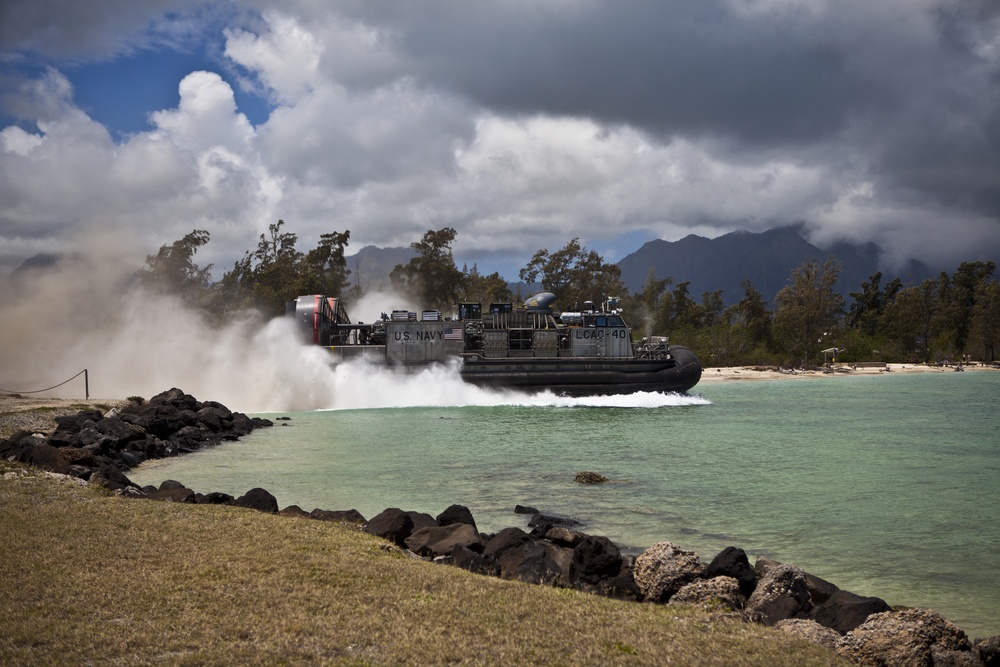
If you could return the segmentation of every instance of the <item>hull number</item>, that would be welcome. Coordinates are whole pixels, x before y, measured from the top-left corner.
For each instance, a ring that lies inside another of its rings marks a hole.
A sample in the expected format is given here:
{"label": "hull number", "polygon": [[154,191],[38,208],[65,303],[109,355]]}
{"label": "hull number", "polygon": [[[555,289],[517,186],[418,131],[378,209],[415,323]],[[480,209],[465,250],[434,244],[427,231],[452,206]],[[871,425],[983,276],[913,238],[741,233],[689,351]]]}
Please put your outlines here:
{"label": "hull number", "polygon": [[577,340],[600,339],[607,337],[615,339],[626,338],[627,334],[627,330],[623,329],[612,329],[608,330],[602,329],[594,329],[578,328],[574,330],[574,336]]}

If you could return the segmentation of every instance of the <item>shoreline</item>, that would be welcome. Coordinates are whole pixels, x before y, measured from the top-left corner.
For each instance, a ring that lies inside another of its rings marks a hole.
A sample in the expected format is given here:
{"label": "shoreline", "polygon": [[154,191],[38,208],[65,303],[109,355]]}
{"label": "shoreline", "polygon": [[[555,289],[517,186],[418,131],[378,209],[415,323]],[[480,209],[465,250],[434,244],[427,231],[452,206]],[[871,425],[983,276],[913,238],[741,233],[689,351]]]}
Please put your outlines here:
{"label": "shoreline", "polygon": [[[696,391],[698,385],[734,381],[764,381],[809,379],[813,380],[836,377],[872,377],[889,373],[893,375],[908,374],[932,375],[956,372],[956,365],[934,366],[916,363],[888,363],[883,365],[873,365],[831,364],[826,370],[816,367],[805,370],[791,369],[781,369],[776,366],[741,366],[705,367],[698,384],[692,389]],[[50,432],[56,427],[55,417],[75,415],[79,411],[89,409],[99,409],[105,412],[113,408],[128,405],[130,401],[123,399],[94,399],[50,397],[28,397],[17,394],[0,393],[0,439],[9,437],[20,430]],[[963,372],[1000,372],[1000,367],[983,364],[962,365]]]}
{"label": "shoreline", "polygon": [[[726,381],[749,381],[803,379],[815,379],[837,377],[871,377],[889,373],[893,375],[906,374],[932,375],[937,374],[955,373],[958,365],[940,366],[929,366],[924,364],[902,363],[893,363],[877,366],[869,366],[846,364],[832,364],[827,370],[817,369],[802,370],[780,369],[774,366],[748,366],[704,367],[699,384]],[[1000,372],[1000,368],[987,365],[971,364],[962,366],[962,372]]]}
{"label": "shoreline", "polygon": [[[771,611],[769,606],[772,602],[759,598],[756,603],[754,597],[751,593],[742,598],[733,598],[744,601],[735,603],[734,610],[751,609],[751,614],[745,618],[750,621],[750,615],[755,620],[761,621],[766,620],[766,625],[773,625],[784,620],[795,619],[815,621],[825,628],[832,629],[839,633],[841,637],[845,637],[861,624],[867,617],[882,613],[889,613],[896,614],[905,613],[905,609],[891,607],[883,600],[879,598],[866,598],[847,591],[843,591],[834,585],[819,579],[800,570],[794,566],[788,565],[789,570],[780,576],[790,576],[797,581],[801,580],[807,582],[796,584],[796,586],[818,586],[815,591],[810,589],[807,597],[801,603],[801,608],[790,615],[783,612]],[[568,527],[576,524],[560,525],[555,525],[562,520],[557,517],[542,516],[547,522],[545,526],[539,525],[539,531],[534,530],[523,540],[534,539],[538,544],[532,542],[535,546],[542,545],[543,551],[557,553],[552,562],[559,566],[554,570],[552,565],[545,561],[539,565],[533,561],[529,562],[510,564],[506,555],[502,558],[495,556],[494,561],[483,560],[486,556],[490,556],[490,550],[494,549],[497,554],[508,548],[515,548],[514,544],[492,548],[492,539],[503,537],[500,542],[510,539],[511,531],[516,531],[519,535],[525,531],[514,528],[505,529],[494,535],[490,536],[490,542],[486,542],[477,532],[475,536],[481,549],[472,551],[478,553],[483,552],[483,558],[479,558],[471,554],[464,554],[461,559],[464,564],[459,564],[456,555],[450,554],[455,564],[464,569],[475,571],[482,569],[484,574],[489,573],[509,579],[513,576],[502,575],[503,567],[523,574],[514,578],[530,583],[551,583],[548,578],[552,571],[567,568],[560,566],[569,562],[568,549],[574,552],[572,558],[575,559],[579,544],[594,542],[595,546],[589,550],[599,555],[611,549],[602,542],[598,544],[602,539],[610,545],[610,541],[605,538],[575,532],[574,528]],[[619,565],[620,572],[605,573],[599,566],[595,571],[601,574],[600,581],[589,581],[589,579],[574,580],[573,568],[567,569],[566,579],[561,585],[590,592],[592,588],[600,582],[608,590],[602,594],[612,597],[624,596],[621,599],[650,600],[655,599],[662,602],[666,602],[668,597],[672,597],[673,590],[670,595],[662,595],[645,589],[652,587],[647,576],[639,569],[634,569],[641,559],[646,558],[648,553],[657,548],[667,548],[670,552],[668,560],[676,558],[698,558],[693,552],[689,552],[668,542],[661,542],[649,548],[633,562],[622,561]],[[239,499],[228,498],[222,499],[225,494],[213,493],[202,496],[203,499],[198,499],[199,495],[177,482],[164,483],[157,489],[150,487],[139,488],[129,482],[137,490],[132,492],[127,488],[121,490],[123,495],[163,500],[172,500],[176,502],[195,502],[201,504],[233,504],[245,507],[252,507],[269,513],[292,514],[296,516],[307,516],[311,518],[331,520],[326,515],[340,515],[344,512],[324,510],[315,510],[308,514],[293,505],[279,512],[276,500],[263,489],[252,489]],[[65,409],[73,410],[83,407],[95,407],[99,402],[102,407],[107,407],[105,402],[94,401],[92,405],[75,402],[70,399],[26,399],[7,397],[0,397],[0,401],[21,401],[20,410],[15,410],[14,415],[19,412],[29,413],[33,410],[46,410],[43,415],[51,418],[56,416],[56,412]],[[408,537],[414,534],[412,530],[406,529],[408,536],[404,536],[402,532],[398,535],[382,535],[380,530],[371,527],[381,525],[379,521],[393,527],[401,522],[396,520],[398,515],[404,514],[411,517],[414,530],[417,522],[414,517],[423,516],[418,513],[402,511],[394,508],[390,508],[366,523],[360,515],[361,522],[366,524],[365,532],[369,532],[397,543],[401,548],[405,546],[419,552],[420,548],[411,545]],[[777,371],[766,369],[758,371],[753,369],[725,369],[733,371],[733,376],[748,374],[747,379],[767,379],[760,374],[773,373],[779,379],[787,376]],[[786,567],[782,564],[758,558],[758,565],[751,566],[756,573],[753,580],[756,584],[758,577],[762,580],[766,577],[769,570],[774,567]],[[835,622],[832,617],[839,617],[848,608],[855,608],[861,616],[849,625],[840,626],[839,621]],[[181,394],[180,390],[175,389],[168,392],[164,392],[164,396],[169,396],[179,404],[175,408],[179,410],[187,403],[183,399],[190,398],[193,402],[194,398],[186,395],[174,396],[174,394]],[[434,519],[428,515],[426,518],[434,521],[434,526],[428,525],[422,527],[435,530],[444,529],[451,523],[466,524],[466,521],[455,521],[443,522],[440,517]],[[972,650],[971,642],[959,628],[954,626],[954,630],[949,629],[962,639],[962,653]],[[422,554],[427,559],[428,555],[436,560],[447,555],[444,550],[431,549],[427,544],[428,554]],[[948,628],[953,627],[948,621],[935,612],[930,611],[921,613],[931,614],[937,623],[943,624]],[[527,569],[529,564],[540,567],[538,576],[526,577],[529,573]],[[831,640],[836,639],[836,646],[850,647],[847,639],[837,639],[831,635]],[[742,556],[743,561],[740,567],[744,569],[751,568],[742,550],[737,550]],[[815,371],[803,376],[820,377],[831,375],[820,371]],[[708,573],[696,575],[694,579],[712,580]],[[886,628],[877,630],[878,633],[887,632],[890,636],[896,632]],[[646,559],[656,563],[660,557],[651,555]],[[770,590],[772,584],[761,584],[761,590]],[[635,575],[634,581],[629,577],[621,572],[631,573]],[[943,369],[932,369],[930,371],[947,372]],[[386,518],[382,516],[394,512],[395,514]],[[718,376],[723,377],[722,369],[719,369]],[[268,502],[264,503],[260,498],[265,496]],[[469,516],[470,522],[474,530],[475,524]],[[864,631],[876,631],[874,626]],[[833,599],[834,595],[840,596],[834,603]],[[699,563],[698,566],[699,572],[704,565]],[[677,585],[685,585],[690,582],[682,582]],[[324,516],[313,516],[320,512]],[[218,408],[228,411],[222,405]],[[721,572],[711,576],[721,576]],[[831,615],[831,619],[827,619],[826,615]],[[784,601],[779,606],[783,609]],[[744,379],[735,376],[733,379]],[[66,440],[65,436],[58,441]],[[723,576],[734,576],[729,573]],[[126,478],[120,482],[128,482]],[[716,557],[718,561],[722,554]],[[497,574],[491,571],[497,569]],[[709,592],[709,599],[713,594]],[[60,424],[65,426],[61,419]],[[526,554],[532,550],[527,549]],[[154,397],[154,401],[160,397]],[[435,540],[439,537],[435,534]],[[815,629],[815,625],[809,627]],[[12,414],[7,411],[6,415]],[[182,449],[179,453],[186,451]],[[582,550],[589,553],[587,549]],[[692,591],[690,595],[696,594]],[[782,593],[779,597],[786,595]],[[108,481],[118,481],[109,479]],[[450,510],[458,506],[453,506]],[[106,484],[110,488],[114,488]]]}

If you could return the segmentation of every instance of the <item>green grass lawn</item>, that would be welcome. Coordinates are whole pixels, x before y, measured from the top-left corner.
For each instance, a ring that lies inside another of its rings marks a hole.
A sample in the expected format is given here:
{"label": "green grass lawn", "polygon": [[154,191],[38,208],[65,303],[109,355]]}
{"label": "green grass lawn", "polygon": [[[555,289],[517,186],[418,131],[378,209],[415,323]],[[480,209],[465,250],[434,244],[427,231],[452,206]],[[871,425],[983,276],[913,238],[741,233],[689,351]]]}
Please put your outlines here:
{"label": "green grass lawn", "polygon": [[[416,665],[451,664],[542,665],[760,665],[768,667],[843,664],[833,653],[775,630],[682,607],[621,602],[562,589],[534,586],[474,575],[453,567],[413,560],[381,540],[338,524],[264,514],[243,508],[187,505],[112,497],[100,489],[44,478],[39,471],[0,478],[0,659],[2,665],[90,664],[239,665],[259,664]],[[0,461],[0,472],[26,472],[22,467]]]}

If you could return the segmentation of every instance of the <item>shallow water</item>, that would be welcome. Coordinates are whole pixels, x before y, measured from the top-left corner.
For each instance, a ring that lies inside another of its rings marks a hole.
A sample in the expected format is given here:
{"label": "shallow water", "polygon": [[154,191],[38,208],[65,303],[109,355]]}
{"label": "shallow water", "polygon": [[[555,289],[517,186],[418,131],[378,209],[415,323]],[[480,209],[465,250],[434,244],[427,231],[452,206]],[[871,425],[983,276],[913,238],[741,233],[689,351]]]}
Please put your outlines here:
{"label": "shallow water", "polygon": [[[184,457],[147,464],[129,474],[140,485],[174,478],[197,490],[240,494],[257,485],[271,491],[281,506],[357,509],[368,518],[390,506],[436,514],[454,502],[469,506],[483,532],[526,523],[511,511],[516,503],[578,518],[585,530],[637,550],[664,539],[695,550],[707,561],[728,545],[795,564],[844,588],[899,604],[934,608],[975,636],[1000,634],[1000,450],[1000,373],[950,373],[699,384],[691,396],[644,395],[591,400],[487,395],[439,377],[408,378],[397,386],[358,386],[342,405],[374,404],[413,406],[289,413],[290,421],[241,440]],[[575,484],[576,471],[593,470],[612,478],[606,485]]]}

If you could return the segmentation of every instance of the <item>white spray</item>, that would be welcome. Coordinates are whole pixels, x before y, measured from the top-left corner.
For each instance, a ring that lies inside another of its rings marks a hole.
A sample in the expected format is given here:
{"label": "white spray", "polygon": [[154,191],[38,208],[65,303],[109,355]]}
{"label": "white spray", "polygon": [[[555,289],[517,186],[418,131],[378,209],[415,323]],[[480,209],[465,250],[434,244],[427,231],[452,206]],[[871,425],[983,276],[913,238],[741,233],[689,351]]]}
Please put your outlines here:
{"label": "white spray", "polygon": [[[520,405],[593,405],[635,407],[689,404],[703,399],[670,395],[648,394],[590,399],[569,399],[546,393],[531,395],[483,390],[462,382],[456,365],[434,366],[414,374],[402,375],[368,364],[352,363],[333,366],[325,349],[301,343],[290,317],[268,321],[248,312],[219,327],[210,325],[201,312],[172,297],[157,295],[130,286],[135,267],[124,265],[106,244],[104,253],[94,251],[7,285],[0,295],[0,389],[30,391],[52,386],[87,367],[90,397],[100,399],[147,398],[175,386],[202,400],[214,400],[243,412],[264,412],[421,406]],[[366,315],[409,305],[395,296],[378,294],[351,310]],[[81,378],[41,395],[83,399],[85,389]]]}

